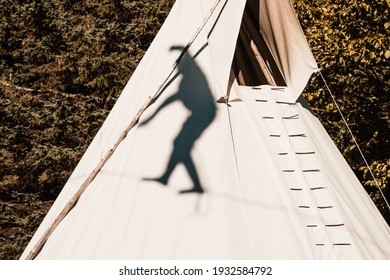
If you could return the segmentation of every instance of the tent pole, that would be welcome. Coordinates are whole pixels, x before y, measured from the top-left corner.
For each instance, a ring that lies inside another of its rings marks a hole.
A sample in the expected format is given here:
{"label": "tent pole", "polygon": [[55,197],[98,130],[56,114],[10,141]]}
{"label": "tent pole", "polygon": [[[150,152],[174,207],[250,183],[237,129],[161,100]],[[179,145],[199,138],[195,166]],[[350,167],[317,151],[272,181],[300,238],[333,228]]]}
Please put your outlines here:
{"label": "tent pole", "polygon": [[217,0],[210,10],[208,14],[191,39],[182,51],[178,58],[173,65],[171,70],[169,73],[159,86],[153,96],[148,99],[135,116],[128,126],[122,133],[114,145],[106,154],[92,172],[86,179],[77,192],[73,196],[60,213],[55,219],[26,257],[27,260],[33,260],[41,250],[52,233],[69,212],[72,210],[81,196],[102,169],[118,147],[125,138],[131,129],[137,125],[140,118],[144,111],[157,100],[162,93],[161,91],[163,87],[177,68],[184,55],[196,39],[214,12],[221,1],[222,0]]}

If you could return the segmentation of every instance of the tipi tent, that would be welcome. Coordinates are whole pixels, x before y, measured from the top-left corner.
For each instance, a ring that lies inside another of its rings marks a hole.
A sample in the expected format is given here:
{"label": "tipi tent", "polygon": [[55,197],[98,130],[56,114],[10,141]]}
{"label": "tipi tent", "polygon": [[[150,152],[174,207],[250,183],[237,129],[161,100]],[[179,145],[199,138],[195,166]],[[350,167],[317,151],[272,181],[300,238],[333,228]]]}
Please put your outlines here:
{"label": "tipi tent", "polygon": [[[318,70],[289,0],[221,0],[213,11],[215,0],[177,0],[164,24],[103,125],[29,244],[21,258],[52,259],[390,259],[390,229],[343,158],[324,129],[300,96],[311,74]],[[131,130],[117,148],[112,148],[148,98],[153,95],[175,62],[179,65],[163,86],[159,99],[142,114],[139,124]],[[72,208],[55,227],[50,227],[110,149],[112,155],[95,176]],[[210,13],[209,18],[190,47],[185,47]]]}

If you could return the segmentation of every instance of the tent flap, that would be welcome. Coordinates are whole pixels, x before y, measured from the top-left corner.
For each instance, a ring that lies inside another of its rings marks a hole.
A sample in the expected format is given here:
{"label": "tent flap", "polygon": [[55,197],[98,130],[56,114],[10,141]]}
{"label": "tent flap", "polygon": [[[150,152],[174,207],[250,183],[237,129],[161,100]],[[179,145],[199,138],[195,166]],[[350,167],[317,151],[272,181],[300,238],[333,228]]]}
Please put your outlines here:
{"label": "tent flap", "polygon": [[277,63],[281,70],[287,84],[291,91],[292,96],[292,100],[296,100],[302,92],[307,83],[312,73],[318,71],[317,65],[308,45],[292,6],[290,0],[260,0],[260,30]]}

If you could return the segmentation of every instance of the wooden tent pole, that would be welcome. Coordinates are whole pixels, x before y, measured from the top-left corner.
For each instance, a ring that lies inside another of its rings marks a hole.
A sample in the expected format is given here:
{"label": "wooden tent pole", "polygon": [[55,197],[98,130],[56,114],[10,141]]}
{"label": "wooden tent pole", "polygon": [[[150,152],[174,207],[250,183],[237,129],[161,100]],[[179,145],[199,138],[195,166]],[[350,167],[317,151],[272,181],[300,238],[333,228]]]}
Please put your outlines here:
{"label": "wooden tent pole", "polygon": [[77,192],[73,196],[60,213],[55,219],[36,244],[26,257],[27,260],[33,260],[41,250],[52,233],[69,212],[72,210],[81,196],[91,183],[96,177],[121,143],[127,136],[130,130],[137,125],[141,116],[147,108],[153,104],[158,99],[162,92],[161,91],[163,87],[177,68],[184,55],[196,39],[214,12],[221,1],[222,0],[217,0],[210,10],[208,14],[191,39],[182,51],[178,58],[173,65],[171,70],[169,73],[159,86],[154,95],[148,98],[148,99],[137,113],[126,129],[122,133],[114,145],[105,155],[100,162],[92,172],[86,179]]}

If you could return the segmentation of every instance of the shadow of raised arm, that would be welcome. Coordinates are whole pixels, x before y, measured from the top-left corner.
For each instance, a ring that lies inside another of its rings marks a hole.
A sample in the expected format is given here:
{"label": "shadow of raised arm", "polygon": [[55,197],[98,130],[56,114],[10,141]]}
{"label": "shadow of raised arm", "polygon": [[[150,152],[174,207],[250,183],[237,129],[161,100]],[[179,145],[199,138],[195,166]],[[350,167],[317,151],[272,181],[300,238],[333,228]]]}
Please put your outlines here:
{"label": "shadow of raised arm", "polygon": [[142,121],[139,125],[139,126],[143,126],[150,122],[161,110],[170,104],[178,99],[177,94],[175,94],[165,100],[156,110],[153,114],[146,119]]}

